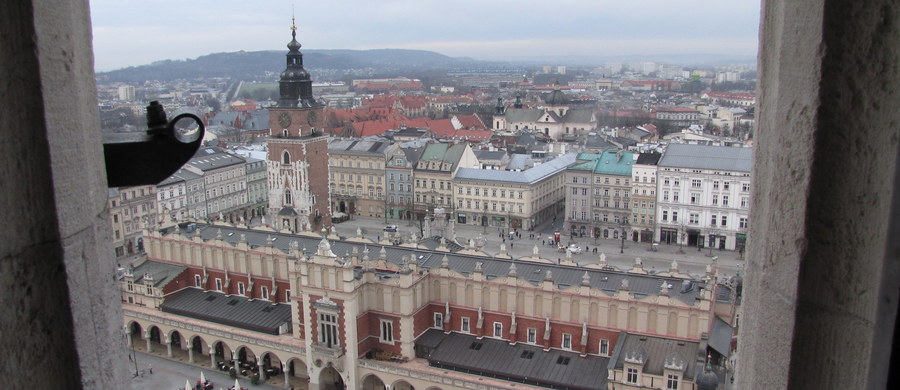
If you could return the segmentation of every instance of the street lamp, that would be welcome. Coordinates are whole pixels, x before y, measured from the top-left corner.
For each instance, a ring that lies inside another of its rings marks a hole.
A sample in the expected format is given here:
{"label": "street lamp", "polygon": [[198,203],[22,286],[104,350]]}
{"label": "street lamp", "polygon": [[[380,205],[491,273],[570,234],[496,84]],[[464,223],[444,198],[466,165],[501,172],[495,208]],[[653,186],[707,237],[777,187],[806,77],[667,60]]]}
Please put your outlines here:
{"label": "street lamp", "polygon": [[137,362],[137,356],[135,352],[134,342],[131,338],[131,333],[128,325],[123,325],[123,332],[126,338],[126,342],[130,344],[132,349],[132,353],[131,354],[133,359],[132,360],[135,366],[135,370],[134,377],[137,377],[139,374]]}
{"label": "street lamp", "polygon": [[623,220],[621,224],[621,241],[620,254],[624,254],[624,245],[626,233],[626,230],[629,225],[627,217],[627,215]]}

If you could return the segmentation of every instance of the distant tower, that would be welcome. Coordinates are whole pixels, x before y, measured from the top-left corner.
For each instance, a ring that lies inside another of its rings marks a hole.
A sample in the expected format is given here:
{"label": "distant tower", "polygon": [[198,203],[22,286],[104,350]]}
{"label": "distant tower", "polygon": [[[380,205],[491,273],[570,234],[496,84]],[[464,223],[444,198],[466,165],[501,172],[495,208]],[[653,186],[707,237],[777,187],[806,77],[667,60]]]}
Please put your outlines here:
{"label": "distant tower", "polygon": [[506,131],[506,116],[505,118],[506,111],[506,107],[503,105],[502,98],[497,97],[497,104],[495,107],[493,117],[493,131]]}
{"label": "distant tower", "polygon": [[519,109],[523,108],[523,104],[521,100],[521,96],[520,95],[516,95],[516,99],[513,106],[514,108]]}
{"label": "distant tower", "polygon": [[280,96],[277,107],[269,108],[270,136],[268,140],[267,170],[269,194],[269,213],[273,226],[277,229],[288,229],[292,231],[311,230],[316,231],[331,224],[330,201],[328,170],[327,139],[321,131],[324,118],[324,106],[316,101],[312,94],[312,81],[308,72],[304,69],[300,44],[296,39],[296,26],[292,19],[292,39],[287,46],[289,50],[286,56],[287,65],[279,80]]}

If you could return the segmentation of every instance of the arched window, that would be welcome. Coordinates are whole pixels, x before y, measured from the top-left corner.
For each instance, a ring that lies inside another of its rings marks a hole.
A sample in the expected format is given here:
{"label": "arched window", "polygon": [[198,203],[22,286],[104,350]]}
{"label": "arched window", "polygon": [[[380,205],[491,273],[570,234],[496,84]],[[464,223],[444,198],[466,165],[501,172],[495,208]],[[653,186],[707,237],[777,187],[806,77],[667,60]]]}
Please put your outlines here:
{"label": "arched window", "polygon": [[285,164],[290,164],[291,162],[291,160],[289,152],[286,150],[284,150],[282,156],[282,163]]}
{"label": "arched window", "polygon": [[287,205],[291,205],[292,203],[291,193],[289,189],[285,189],[284,196],[284,204]]}

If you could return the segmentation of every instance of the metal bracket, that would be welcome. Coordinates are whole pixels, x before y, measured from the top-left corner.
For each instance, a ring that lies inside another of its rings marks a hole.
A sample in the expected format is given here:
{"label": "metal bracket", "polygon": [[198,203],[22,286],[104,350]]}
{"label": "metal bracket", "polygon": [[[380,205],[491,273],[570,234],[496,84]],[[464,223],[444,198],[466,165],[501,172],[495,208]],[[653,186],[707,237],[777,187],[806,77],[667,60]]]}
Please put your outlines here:
{"label": "metal bracket", "polygon": [[147,107],[147,123],[148,127],[147,131],[124,133],[104,133],[103,139],[108,188],[116,187],[158,184],[176,172],[196,153],[202,142],[205,128],[201,119],[195,115],[188,113],[179,114],[169,121],[162,105],[157,101],[152,101]]}

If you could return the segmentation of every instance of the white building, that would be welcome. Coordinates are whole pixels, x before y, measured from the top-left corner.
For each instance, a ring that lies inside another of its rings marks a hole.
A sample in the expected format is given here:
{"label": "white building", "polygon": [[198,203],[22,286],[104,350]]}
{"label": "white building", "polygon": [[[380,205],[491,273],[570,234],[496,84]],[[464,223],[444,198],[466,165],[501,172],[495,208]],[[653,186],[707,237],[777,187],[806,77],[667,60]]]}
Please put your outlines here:
{"label": "white building", "polygon": [[639,232],[641,242],[651,242],[656,240],[654,235],[656,218],[655,217],[657,195],[657,165],[661,157],[659,153],[648,153],[634,154],[635,162],[632,168],[632,195],[631,199],[632,205],[632,229]]}
{"label": "white building", "polygon": [[158,184],[156,193],[158,208],[161,219],[172,219],[180,221],[188,216],[187,207],[186,184],[186,180],[176,173]]}
{"label": "white building", "polygon": [[135,101],[135,87],[128,85],[118,86],[118,96],[119,100],[126,101]]}
{"label": "white building", "polygon": [[752,158],[752,150],[748,148],[678,144],[670,144],[658,164],[657,190],[656,233],[661,243],[704,247],[711,246],[716,248],[732,250],[740,249],[745,245],[750,209],[750,198]]}

